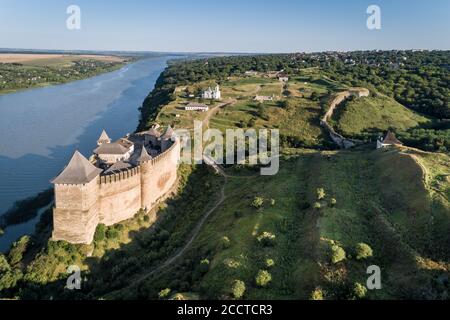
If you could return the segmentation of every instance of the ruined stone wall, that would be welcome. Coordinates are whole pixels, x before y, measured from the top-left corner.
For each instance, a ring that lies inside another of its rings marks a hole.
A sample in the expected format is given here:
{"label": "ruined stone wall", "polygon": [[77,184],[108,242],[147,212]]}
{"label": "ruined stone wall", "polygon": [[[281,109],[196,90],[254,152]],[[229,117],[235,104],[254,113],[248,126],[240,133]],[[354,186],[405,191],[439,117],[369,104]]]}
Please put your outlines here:
{"label": "ruined stone wall", "polygon": [[118,173],[100,177],[99,194],[99,201],[100,205],[99,214],[99,222],[107,225],[111,225],[130,218],[141,208],[141,180],[139,167]]}
{"label": "ruined stone wall", "polygon": [[87,184],[79,185],[55,185],[55,207],[53,213],[53,231],[52,236],[53,240],[65,240],[72,243],[88,243],[92,242],[96,227],[99,222],[98,181],[99,180],[95,179]]}
{"label": "ruined stone wall", "polygon": [[362,97],[367,97],[370,93],[368,89],[364,88],[351,88],[347,90],[339,93],[338,93],[331,102],[328,110],[322,118],[319,124],[326,129],[334,143],[338,145],[341,148],[347,149],[352,147],[361,142],[354,139],[350,139],[346,138],[338,133],[329,125],[328,121],[332,116],[337,106],[341,104],[345,100],[351,96]]}

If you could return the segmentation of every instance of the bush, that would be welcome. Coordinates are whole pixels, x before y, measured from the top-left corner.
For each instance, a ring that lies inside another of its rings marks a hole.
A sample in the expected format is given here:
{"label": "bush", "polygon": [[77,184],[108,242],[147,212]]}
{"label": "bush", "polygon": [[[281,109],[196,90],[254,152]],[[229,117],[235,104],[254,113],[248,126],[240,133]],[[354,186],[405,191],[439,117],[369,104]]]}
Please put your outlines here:
{"label": "bush", "polygon": [[274,260],[269,258],[265,260],[265,266],[268,268],[270,268],[274,266],[275,264]]}
{"label": "bush", "polygon": [[227,236],[223,236],[220,241],[221,243],[222,248],[225,249],[229,248],[231,246],[231,242],[229,238]]}
{"label": "bush", "polygon": [[329,204],[330,202],[330,206],[332,207],[336,206],[337,202],[338,201],[334,198],[331,198]]}
{"label": "bush", "polygon": [[241,264],[240,262],[236,260],[231,258],[228,258],[224,260],[223,263],[229,268],[235,269],[241,266]]}
{"label": "bush", "polygon": [[207,271],[208,273],[210,261],[208,259],[204,259],[200,261],[199,271],[201,274],[205,274]]}
{"label": "bush", "polygon": [[324,300],[324,293],[322,289],[321,288],[317,288],[311,293],[310,300]]}
{"label": "bush", "polygon": [[114,227],[115,229],[119,231],[123,231],[125,228],[125,226],[123,224],[119,223],[120,224],[116,224]]}
{"label": "bush", "polygon": [[158,294],[158,297],[161,299],[167,298],[171,292],[171,289],[169,288],[164,288],[166,289],[162,289]]}
{"label": "bush", "polygon": [[339,262],[344,260],[346,258],[346,254],[343,248],[337,245],[332,245],[331,248],[331,260],[333,264],[335,264]]}
{"label": "bush", "polygon": [[243,281],[239,280],[234,280],[233,284],[232,285],[231,292],[232,296],[236,299],[241,299],[244,295],[246,288],[245,284]]}
{"label": "bush", "polygon": [[318,188],[316,192],[317,194],[317,200],[321,200],[325,198],[326,194],[323,188]]}
{"label": "bush", "polygon": [[319,210],[321,209],[321,203],[319,202],[315,202],[313,206],[314,209]]}
{"label": "bush", "polygon": [[363,285],[360,283],[356,282],[353,287],[352,294],[354,299],[360,299],[364,298],[367,292],[367,288]]}
{"label": "bush", "polygon": [[0,253],[0,274],[4,273],[4,272],[12,270],[6,258],[3,254]]}
{"label": "bush", "polygon": [[94,241],[96,241],[96,242],[104,240],[106,235],[106,226],[103,224],[98,224],[94,235]]}
{"label": "bush", "polygon": [[262,207],[264,202],[264,198],[256,196],[252,202],[251,206],[258,209]]}
{"label": "bush", "polygon": [[23,255],[26,251],[28,247],[30,241],[30,237],[28,236],[22,236],[18,241],[14,242],[11,248],[8,256],[9,260],[11,266],[15,266],[19,264],[21,262]]}
{"label": "bush", "polygon": [[15,270],[8,271],[1,275],[0,278],[0,291],[16,287],[17,284],[19,280],[21,280],[23,275],[20,269],[13,269]]}
{"label": "bush", "polygon": [[255,279],[257,285],[261,287],[266,287],[272,279],[271,275],[268,271],[264,270],[259,270],[259,271]]}
{"label": "bush", "polygon": [[106,231],[106,237],[109,239],[113,239],[118,238],[119,234],[119,231],[115,230],[117,229],[112,228],[108,228]]}
{"label": "bush", "polygon": [[358,243],[356,246],[355,250],[356,254],[356,259],[359,260],[368,258],[373,256],[373,252],[370,246],[364,243]]}
{"label": "bush", "polygon": [[258,242],[259,242],[264,246],[270,246],[274,245],[276,237],[273,233],[266,231],[265,230],[262,234],[257,237]]}

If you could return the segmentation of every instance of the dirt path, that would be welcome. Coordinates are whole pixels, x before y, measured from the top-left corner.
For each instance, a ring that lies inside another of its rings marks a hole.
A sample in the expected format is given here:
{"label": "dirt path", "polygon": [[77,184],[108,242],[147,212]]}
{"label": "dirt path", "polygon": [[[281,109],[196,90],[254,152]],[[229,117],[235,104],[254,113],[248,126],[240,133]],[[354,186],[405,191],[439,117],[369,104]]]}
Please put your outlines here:
{"label": "dirt path", "polygon": [[203,126],[207,128],[209,128],[209,123],[211,118],[222,108],[228,105],[231,105],[237,102],[235,101],[237,100],[231,99],[227,101],[219,104],[208,111],[205,117],[202,121]]}
{"label": "dirt path", "polygon": [[[225,192],[225,188],[228,180],[228,178],[234,178],[235,177],[226,173],[222,167],[214,162],[214,160],[206,156],[204,158],[204,163],[211,167],[219,174],[223,177],[223,182],[220,189],[219,193],[219,197],[212,207],[207,211],[203,215],[197,223],[191,233],[185,244],[171,256],[163,262],[158,266],[149,270],[134,280],[133,280],[125,287],[107,294],[105,298],[111,297],[115,293],[117,293],[127,288],[129,288],[149,278],[157,273],[162,271],[166,271],[169,267],[189,249],[196,238],[200,232],[203,226],[212,213],[223,203],[226,198]],[[255,177],[257,176],[244,176],[247,178]],[[236,176],[237,178],[241,178],[241,176]]]}

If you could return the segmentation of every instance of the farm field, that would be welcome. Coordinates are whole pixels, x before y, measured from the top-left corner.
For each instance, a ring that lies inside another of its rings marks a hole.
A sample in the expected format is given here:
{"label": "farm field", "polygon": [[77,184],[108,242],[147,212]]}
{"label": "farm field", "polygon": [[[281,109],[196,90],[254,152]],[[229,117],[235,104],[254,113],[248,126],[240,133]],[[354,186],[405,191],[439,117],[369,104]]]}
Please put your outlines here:
{"label": "farm field", "polygon": [[0,53],[0,94],[4,94],[30,88],[41,87],[82,79],[93,76],[97,74],[114,70],[119,68],[129,61],[127,57],[96,55],[74,55],[52,54],[14,54]]}

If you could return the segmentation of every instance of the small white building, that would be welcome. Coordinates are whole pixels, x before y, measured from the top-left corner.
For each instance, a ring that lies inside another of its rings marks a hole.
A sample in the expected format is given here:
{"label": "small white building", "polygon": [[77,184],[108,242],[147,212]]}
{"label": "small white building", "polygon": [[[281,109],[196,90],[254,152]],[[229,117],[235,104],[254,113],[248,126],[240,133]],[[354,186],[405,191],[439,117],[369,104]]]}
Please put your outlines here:
{"label": "small white building", "polygon": [[202,92],[201,96],[203,99],[207,99],[220,100],[221,98],[221,93],[219,85],[215,85],[217,86],[213,89],[210,87]]}
{"label": "small white building", "polygon": [[274,95],[270,96],[263,96],[257,95],[252,99],[255,101],[261,102],[268,101],[273,101],[275,100],[275,96]]}
{"label": "small white building", "polygon": [[190,103],[185,106],[184,105],[184,110],[189,111],[198,111],[205,112],[209,110],[209,108],[207,105],[200,103]]}
{"label": "small white building", "polygon": [[253,70],[248,70],[250,71],[245,71],[245,75],[250,76],[257,76],[258,74],[258,72]]}
{"label": "small white building", "polygon": [[281,82],[288,82],[289,80],[289,78],[287,74],[283,73],[279,73],[278,76],[278,80]]}

